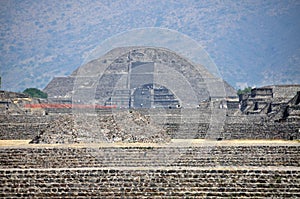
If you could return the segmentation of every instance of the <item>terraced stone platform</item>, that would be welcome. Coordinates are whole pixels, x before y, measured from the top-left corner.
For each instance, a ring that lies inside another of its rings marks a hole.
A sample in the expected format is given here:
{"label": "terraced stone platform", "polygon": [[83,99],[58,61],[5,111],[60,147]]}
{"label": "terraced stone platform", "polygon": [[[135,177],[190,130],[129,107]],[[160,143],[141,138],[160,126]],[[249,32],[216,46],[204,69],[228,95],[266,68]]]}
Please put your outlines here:
{"label": "terraced stone platform", "polygon": [[201,168],[195,168],[191,167],[185,168],[168,167],[158,168],[131,168],[127,167],[105,168],[85,168],[39,169],[1,169],[0,172],[2,188],[1,193],[1,197],[24,197],[47,198],[51,197],[58,198],[85,198],[89,197],[98,198],[184,198],[214,198],[218,197],[223,198],[265,198],[269,197],[276,198],[300,198],[299,187],[300,170],[294,169],[274,168],[276,169],[264,168],[209,168],[205,167]]}
{"label": "terraced stone platform", "polygon": [[0,192],[0,197],[11,198],[19,197],[42,198],[133,198],[274,198],[300,198],[300,143],[295,141],[276,141],[244,140],[220,141],[198,140],[172,140],[170,144],[138,143],[106,143],[61,145],[57,144],[50,145],[46,144],[41,145],[27,144],[29,141],[0,141],[0,181],[1,185]]}

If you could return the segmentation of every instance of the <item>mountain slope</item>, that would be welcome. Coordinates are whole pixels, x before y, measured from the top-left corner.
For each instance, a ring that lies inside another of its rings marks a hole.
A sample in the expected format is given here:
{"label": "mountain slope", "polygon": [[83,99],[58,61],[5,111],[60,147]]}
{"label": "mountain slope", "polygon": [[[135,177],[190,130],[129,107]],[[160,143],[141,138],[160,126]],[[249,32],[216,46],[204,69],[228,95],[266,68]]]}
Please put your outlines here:
{"label": "mountain slope", "polygon": [[291,0],[285,1],[276,0],[264,1],[257,0],[253,1],[191,1],[187,0],[177,1],[161,1],[155,0],[147,2],[141,0],[105,1],[90,0],[86,1],[42,1],[26,0],[22,1],[10,0],[1,0],[0,5],[0,49],[1,55],[0,59],[2,82],[3,89],[21,91],[28,87],[35,87],[42,88],[55,76],[65,76],[81,65],[86,56],[104,40],[114,35],[134,28],[151,27],[161,27],[176,30],[198,41],[210,55],[218,67],[224,79],[234,86],[243,85],[259,85],[285,83],[299,83],[300,69],[300,2]]}

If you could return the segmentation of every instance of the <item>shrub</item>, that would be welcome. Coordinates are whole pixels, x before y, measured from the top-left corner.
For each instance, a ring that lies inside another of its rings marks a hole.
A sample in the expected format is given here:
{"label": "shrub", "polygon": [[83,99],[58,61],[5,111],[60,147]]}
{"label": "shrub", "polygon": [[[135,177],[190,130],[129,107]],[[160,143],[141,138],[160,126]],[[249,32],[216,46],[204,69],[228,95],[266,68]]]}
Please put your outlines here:
{"label": "shrub", "polygon": [[237,92],[238,95],[244,94],[251,93],[251,89],[253,89],[251,87],[247,87],[247,88],[242,89],[244,90],[239,89]]}
{"label": "shrub", "polygon": [[45,93],[42,91],[36,88],[28,88],[24,90],[23,93],[27,94],[31,97],[40,98],[46,98],[48,97],[47,93]]}

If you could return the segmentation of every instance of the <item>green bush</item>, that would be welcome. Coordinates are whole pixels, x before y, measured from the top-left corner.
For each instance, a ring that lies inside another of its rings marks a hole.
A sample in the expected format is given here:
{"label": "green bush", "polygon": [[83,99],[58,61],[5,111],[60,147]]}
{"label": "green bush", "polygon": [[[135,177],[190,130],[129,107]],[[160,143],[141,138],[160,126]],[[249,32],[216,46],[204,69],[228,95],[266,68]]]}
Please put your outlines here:
{"label": "green bush", "polygon": [[31,97],[40,98],[46,98],[48,97],[47,93],[45,93],[42,91],[36,88],[28,88],[24,90],[23,93],[27,94]]}
{"label": "green bush", "polygon": [[251,89],[253,89],[251,87],[247,87],[247,88],[242,89],[244,90],[239,89],[237,92],[238,95],[244,94],[251,93]]}

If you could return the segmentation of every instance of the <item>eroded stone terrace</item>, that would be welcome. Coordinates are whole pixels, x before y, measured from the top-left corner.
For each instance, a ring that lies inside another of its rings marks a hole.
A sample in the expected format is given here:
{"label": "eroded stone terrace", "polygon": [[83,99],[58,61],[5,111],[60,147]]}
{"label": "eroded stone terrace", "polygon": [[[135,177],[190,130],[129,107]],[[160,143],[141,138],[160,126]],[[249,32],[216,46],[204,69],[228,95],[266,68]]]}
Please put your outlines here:
{"label": "eroded stone terrace", "polygon": [[295,141],[240,140],[226,141],[192,140],[172,140],[170,144],[147,143],[105,143],[83,144],[42,144],[38,145],[26,144],[30,141],[0,141],[0,155],[1,161],[0,170],[1,192],[0,197],[11,198],[19,197],[42,198],[122,198],[230,198],[265,198],[269,197],[276,198],[300,198],[300,172],[299,165],[300,143]]}
{"label": "eroded stone terrace", "polygon": [[101,197],[110,198],[205,198],[241,198],[264,198],[269,197],[288,198],[296,198],[300,196],[299,189],[300,170],[264,169],[243,168],[233,169],[214,169],[208,168],[198,169],[185,168],[181,169],[175,168],[159,168],[155,169],[147,168],[142,169],[136,168],[121,168],[90,168],[72,169],[68,168],[62,169],[35,169],[23,170],[19,169],[9,170],[0,170],[1,182],[2,186],[0,195],[3,197],[23,197],[42,198],[46,197],[59,198],[84,198],[88,197],[97,198]]}

